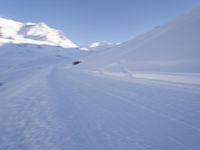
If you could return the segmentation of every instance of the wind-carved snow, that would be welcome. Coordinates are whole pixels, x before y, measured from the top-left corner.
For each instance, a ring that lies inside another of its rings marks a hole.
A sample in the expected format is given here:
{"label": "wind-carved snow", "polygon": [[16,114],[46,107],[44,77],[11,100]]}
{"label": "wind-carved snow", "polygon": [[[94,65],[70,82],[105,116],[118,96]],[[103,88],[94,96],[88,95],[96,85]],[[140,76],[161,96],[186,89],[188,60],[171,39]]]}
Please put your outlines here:
{"label": "wind-carved snow", "polygon": [[22,23],[11,20],[0,18],[0,44],[8,43],[23,44],[32,44],[45,45],[60,46],[64,48],[74,48],[79,47],[66,37],[64,35],[61,31],[51,28],[44,23]]}
{"label": "wind-carved snow", "polygon": [[[0,47],[0,149],[5,150],[11,150],[15,149],[26,150],[129,150],[200,150],[200,99],[199,50],[200,46],[199,39],[199,17],[200,9],[196,9],[187,15],[179,18],[177,22],[170,23],[119,46],[88,56],[86,52],[78,49],[66,49],[55,46],[46,46],[15,44],[8,44]],[[72,65],[76,60],[81,60],[81,63],[77,65]],[[190,38],[181,36],[190,34]],[[8,34],[15,34],[13,31]],[[25,33],[31,31],[28,29]],[[7,37],[10,35],[2,35]]]}

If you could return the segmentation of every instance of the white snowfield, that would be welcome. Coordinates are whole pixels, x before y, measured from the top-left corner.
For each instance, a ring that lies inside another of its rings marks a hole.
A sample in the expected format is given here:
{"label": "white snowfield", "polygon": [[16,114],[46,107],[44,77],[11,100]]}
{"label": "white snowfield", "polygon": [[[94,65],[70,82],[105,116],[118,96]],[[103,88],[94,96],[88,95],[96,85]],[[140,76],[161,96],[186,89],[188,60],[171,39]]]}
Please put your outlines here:
{"label": "white snowfield", "polygon": [[[143,35],[133,40],[110,49],[96,53],[89,54],[76,48],[70,49],[65,49],[60,47],[29,44],[7,44],[0,47],[0,150],[200,150],[200,71],[199,67],[200,53],[200,32],[199,28],[200,22],[200,8],[196,8],[191,12],[181,17],[170,23]],[[82,63],[73,66],[73,62],[78,60]]]}

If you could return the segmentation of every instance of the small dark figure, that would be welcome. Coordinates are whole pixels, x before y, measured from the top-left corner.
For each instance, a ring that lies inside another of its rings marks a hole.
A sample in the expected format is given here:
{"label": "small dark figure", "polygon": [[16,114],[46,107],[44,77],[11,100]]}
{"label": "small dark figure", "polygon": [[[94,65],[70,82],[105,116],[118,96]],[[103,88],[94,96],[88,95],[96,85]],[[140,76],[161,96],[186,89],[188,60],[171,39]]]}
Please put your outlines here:
{"label": "small dark figure", "polygon": [[76,65],[80,63],[82,62],[80,61],[75,61],[71,64]]}

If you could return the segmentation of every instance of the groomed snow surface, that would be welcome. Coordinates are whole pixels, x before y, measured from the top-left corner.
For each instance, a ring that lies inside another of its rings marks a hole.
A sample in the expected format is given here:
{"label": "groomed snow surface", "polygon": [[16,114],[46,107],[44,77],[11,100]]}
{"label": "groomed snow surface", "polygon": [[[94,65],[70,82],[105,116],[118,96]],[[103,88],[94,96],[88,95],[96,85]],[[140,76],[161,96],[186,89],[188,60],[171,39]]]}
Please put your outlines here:
{"label": "groomed snow surface", "polygon": [[[200,146],[199,142],[200,134],[200,103],[199,99],[200,95],[199,75],[184,74],[178,76],[195,79],[186,83],[175,75],[171,74],[165,74],[174,80],[172,82],[168,82],[167,78],[157,80],[146,78],[137,74],[132,77],[127,74],[120,75],[97,72],[79,71],[76,67],[71,65],[71,60],[64,57],[59,57],[52,53],[52,55],[34,59],[16,64],[17,58],[10,58],[9,61],[3,60],[7,67],[2,70],[0,74],[1,79],[0,94],[1,99],[0,104],[0,149],[5,150],[22,149],[38,150],[60,149],[73,150],[93,150],[97,149],[102,150],[116,150],[120,149],[135,150],[147,149],[154,150],[199,150]],[[25,57],[29,55],[35,55],[35,51],[18,51],[18,56]],[[162,72],[161,77],[166,76]]]}
{"label": "groomed snow surface", "polygon": [[[200,150],[200,71],[199,67],[200,53],[200,45],[198,41],[200,34],[199,30],[200,18],[199,19],[200,9],[196,8],[191,12],[160,28],[147,33],[135,39],[112,48],[106,49],[96,53],[89,53],[75,48],[69,49],[53,46],[22,44],[4,44],[0,49],[0,150]],[[81,64],[73,65],[73,61],[81,61]],[[183,37],[184,32],[186,36],[191,35],[188,37]],[[175,39],[179,44],[173,42]]]}

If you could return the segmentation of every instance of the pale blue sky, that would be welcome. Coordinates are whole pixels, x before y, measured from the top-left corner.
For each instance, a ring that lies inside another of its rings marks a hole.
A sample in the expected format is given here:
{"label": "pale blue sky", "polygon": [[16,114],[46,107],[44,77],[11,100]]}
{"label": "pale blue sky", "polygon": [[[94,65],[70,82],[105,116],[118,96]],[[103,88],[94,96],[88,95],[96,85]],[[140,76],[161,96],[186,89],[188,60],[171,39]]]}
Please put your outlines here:
{"label": "pale blue sky", "polygon": [[200,5],[200,0],[0,0],[0,16],[3,17],[25,22],[46,22],[49,26],[63,30],[67,37],[68,37],[78,45],[82,45],[90,43],[96,41],[100,41],[105,40],[115,42],[122,42],[130,39],[143,32],[147,31],[152,28],[159,25],[164,23],[189,10],[196,5]]}

